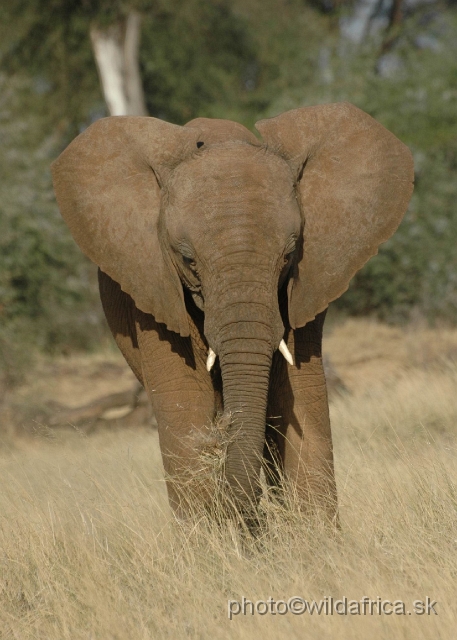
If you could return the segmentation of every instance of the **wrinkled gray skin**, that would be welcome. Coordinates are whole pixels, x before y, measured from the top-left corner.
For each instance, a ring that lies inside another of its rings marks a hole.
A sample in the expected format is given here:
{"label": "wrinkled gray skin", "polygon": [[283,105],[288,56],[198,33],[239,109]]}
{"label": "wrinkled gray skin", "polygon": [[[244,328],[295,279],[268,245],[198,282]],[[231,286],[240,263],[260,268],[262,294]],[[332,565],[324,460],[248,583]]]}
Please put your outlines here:
{"label": "wrinkled gray skin", "polygon": [[[409,151],[386,130],[351,105],[328,105],[289,112],[258,127],[270,145],[265,145],[238,124],[200,119],[182,128],[151,119],[108,119],[91,127],[66,150],[52,168],[59,206],[81,248],[100,266],[100,293],[106,317],[119,347],[151,398],[157,420],[170,501],[177,513],[184,517],[188,510],[188,475],[198,475],[199,456],[213,420],[222,410],[228,417],[229,438],[225,471],[230,496],[248,518],[259,500],[261,459],[266,461],[270,483],[277,483],[281,470],[293,485],[305,509],[320,504],[332,520],[336,518],[336,494],[327,395],[321,355],[322,331],[326,305],[346,289],[350,278],[398,225],[411,194],[412,170]],[[277,349],[284,338],[295,363],[290,366]],[[147,142],[150,128],[160,130],[157,149]],[[206,368],[209,347],[218,355],[211,373]],[[211,501],[203,481],[199,489],[202,500]],[[132,160],[123,160],[128,149]],[[372,144],[373,153],[363,150]]]}
{"label": "wrinkled gray skin", "polygon": [[[190,339],[173,334],[134,308],[138,327],[136,332],[141,358],[136,367],[140,379],[150,393],[159,427],[160,442],[166,471],[172,478],[185,475],[181,466],[199,465],[199,446],[204,440],[198,432],[207,429],[218,410],[224,410],[232,416],[229,432],[234,441],[228,447],[225,471],[227,479],[241,505],[247,495],[255,504],[259,490],[258,481],[266,438],[266,421],[280,432],[269,429],[270,439],[278,443],[287,472],[303,491],[311,487],[320,495],[319,502],[330,500],[332,515],[336,504],[327,396],[321,358],[321,336],[323,317],[294,332],[288,326],[285,289],[280,306],[278,296],[289,276],[301,230],[301,218],[290,169],[282,159],[267,155],[258,147],[233,145],[208,150],[205,155],[180,164],[170,182],[164,207],[166,231],[162,246],[187,290],[186,308],[192,329]],[[101,296],[107,319],[118,323],[119,306],[128,304],[126,295],[118,288],[103,281],[108,279],[101,273]],[[296,361],[292,369],[277,350],[284,337]],[[208,345],[219,355],[211,375],[206,371]],[[176,509],[182,501],[175,483],[169,483],[170,498]],[[190,186],[192,195],[184,188]]]}
{"label": "wrinkled gray skin", "polygon": [[[232,415],[231,434],[239,434],[229,446],[226,467],[227,480],[235,489],[239,484],[243,492],[253,493],[252,478],[258,478],[265,439],[266,410],[272,357],[285,333],[278,303],[278,289],[287,277],[301,228],[300,211],[292,188],[293,177],[287,165],[279,158],[268,156],[258,147],[236,146],[210,150],[200,161],[192,160],[180,166],[170,187],[167,211],[169,245],[164,250],[169,251],[183,283],[191,290],[194,301],[204,312],[204,337],[218,356],[222,375],[224,406]],[[197,187],[197,199],[190,200],[181,186],[187,184]],[[196,208],[200,216],[192,215]]]}

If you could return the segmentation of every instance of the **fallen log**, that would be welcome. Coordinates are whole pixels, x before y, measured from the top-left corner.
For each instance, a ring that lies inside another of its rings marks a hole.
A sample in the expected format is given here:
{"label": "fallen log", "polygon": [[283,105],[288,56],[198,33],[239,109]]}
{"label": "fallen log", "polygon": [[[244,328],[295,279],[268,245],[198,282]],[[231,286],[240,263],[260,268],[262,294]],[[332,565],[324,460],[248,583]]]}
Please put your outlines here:
{"label": "fallen log", "polygon": [[[47,403],[53,413],[48,420],[48,424],[53,427],[69,425],[94,430],[98,424],[107,426],[111,424],[130,426],[147,424],[156,425],[147,395],[142,386],[136,384],[132,389],[104,396],[80,407],[70,408],[55,402]],[[125,411],[113,417],[112,412],[117,409]]]}

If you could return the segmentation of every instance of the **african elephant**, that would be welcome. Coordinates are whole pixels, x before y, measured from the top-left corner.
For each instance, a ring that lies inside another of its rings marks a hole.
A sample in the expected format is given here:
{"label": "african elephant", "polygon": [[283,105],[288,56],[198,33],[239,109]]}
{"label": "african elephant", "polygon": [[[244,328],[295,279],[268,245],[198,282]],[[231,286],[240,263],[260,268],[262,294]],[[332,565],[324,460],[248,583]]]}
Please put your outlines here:
{"label": "african elephant", "polygon": [[[181,515],[186,513],[186,491],[175,481],[199,466],[199,436],[206,433],[217,412],[225,411],[229,437],[225,466],[226,491],[246,514],[259,500],[262,458],[270,465],[272,482],[277,481],[277,466],[295,487],[304,505],[324,503],[330,517],[335,517],[337,505],[327,394],[321,354],[322,329],[327,306],[347,289],[350,279],[395,231],[408,205],[413,186],[413,162],[408,148],[367,114],[347,102],[295,109],[255,124],[264,141],[236,122],[198,118],[181,127],[150,117],[109,117],[95,122],[69,145],[51,167],[60,211],[82,251],[99,266],[100,293],[108,324],[127,362],[150,396],[157,420],[170,504]],[[266,441],[274,446],[278,457],[273,459]]]}

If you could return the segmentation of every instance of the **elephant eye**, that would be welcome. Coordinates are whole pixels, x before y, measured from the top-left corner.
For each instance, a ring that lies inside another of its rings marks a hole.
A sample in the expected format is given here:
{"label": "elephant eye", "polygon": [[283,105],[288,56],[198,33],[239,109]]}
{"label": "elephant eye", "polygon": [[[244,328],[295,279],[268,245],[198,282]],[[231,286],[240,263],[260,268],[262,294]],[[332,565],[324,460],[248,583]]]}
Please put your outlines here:
{"label": "elephant eye", "polygon": [[290,251],[290,252],[284,255],[284,265],[287,265],[290,261],[294,253],[294,251]]}
{"label": "elephant eye", "polygon": [[185,265],[191,268],[194,268],[196,264],[194,259],[190,257],[186,256],[183,256],[183,261]]}

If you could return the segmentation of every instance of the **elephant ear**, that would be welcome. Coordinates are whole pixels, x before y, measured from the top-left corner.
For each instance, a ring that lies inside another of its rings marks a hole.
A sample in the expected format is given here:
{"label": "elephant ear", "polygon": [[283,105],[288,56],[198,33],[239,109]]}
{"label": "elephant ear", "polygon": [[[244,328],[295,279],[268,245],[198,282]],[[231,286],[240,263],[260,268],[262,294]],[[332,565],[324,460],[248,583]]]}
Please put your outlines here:
{"label": "elephant ear", "polygon": [[168,328],[185,336],[190,335],[180,279],[167,253],[162,251],[159,239],[160,227],[159,220],[162,187],[166,182],[169,174],[180,161],[192,152],[197,132],[153,118],[143,117],[109,117],[97,121],[73,141],[52,165],[53,182],[58,204],[62,215],[82,251],[131,296],[139,309],[154,316],[158,322],[165,323]]}
{"label": "elephant ear", "polygon": [[349,103],[337,103],[296,109],[256,124],[269,149],[281,155],[290,165],[297,182],[297,194],[304,221],[303,236],[293,278],[289,284],[289,320],[292,328],[302,327],[345,291],[352,277],[396,230],[405,212],[412,193],[414,172],[412,156],[408,148],[391,133],[367,114]]}

